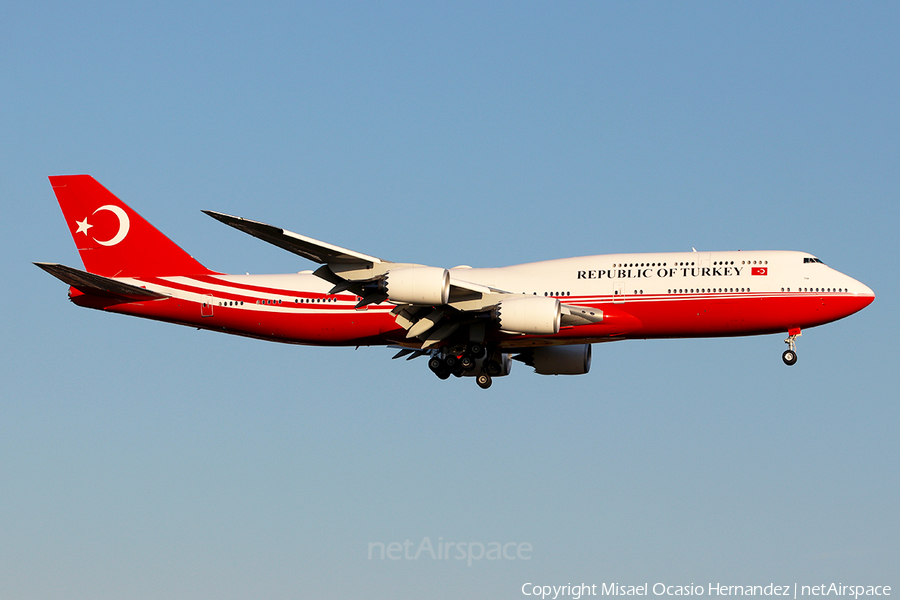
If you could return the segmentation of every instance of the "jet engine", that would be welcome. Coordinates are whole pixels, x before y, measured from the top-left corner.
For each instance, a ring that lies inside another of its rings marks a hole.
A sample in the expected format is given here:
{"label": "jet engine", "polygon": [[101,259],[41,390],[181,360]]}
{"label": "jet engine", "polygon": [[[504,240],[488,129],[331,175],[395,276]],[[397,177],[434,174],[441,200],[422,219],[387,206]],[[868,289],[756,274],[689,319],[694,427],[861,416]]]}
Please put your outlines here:
{"label": "jet engine", "polygon": [[432,305],[432,306],[443,305],[448,302],[450,293],[450,278],[449,271],[443,268],[422,266],[394,269],[385,274],[382,283],[382,288],[390,301],[399,304]]}
{"label": "jet engine", "polygon": [[552,335],[559,332],[561,320],[561,305],[557,298],[543,297],[525,296],[525,297],[502,300],[494,310],[494,317],[499,323],[501,330],[506,332],[539,335]]}
{"label": "jet engine", "polygon": [[587,374],[590,368],[592,351],[590,343],[581,345],[551,346],[536,347],[516,357],[530,366],[534,367],[536,373],[544,375],[574,375]]}

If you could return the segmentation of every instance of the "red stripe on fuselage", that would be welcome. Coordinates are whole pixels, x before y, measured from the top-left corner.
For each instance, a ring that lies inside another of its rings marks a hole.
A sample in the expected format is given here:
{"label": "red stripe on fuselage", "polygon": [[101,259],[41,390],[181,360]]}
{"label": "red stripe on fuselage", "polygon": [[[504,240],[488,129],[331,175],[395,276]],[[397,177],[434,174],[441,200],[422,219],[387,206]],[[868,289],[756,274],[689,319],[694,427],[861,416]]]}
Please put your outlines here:
{"label": "red stripe on fuselage", "polygon": [[379,345],[393,343],[391,333],[406,333],[395,324],[393,316],[385,311],[336,312],[318,307],[314,310],[291,312],[258,310],[257,305],[231,306],[213,305],[211,316],[201,316],[201,303],[177,298],[162,299],[148,302],[130,302],[120,303],[114,300],[87,295],[75,291],[71,296],[73,302],[81,306],[146,318],[287,343],[325,345]]}
{"label": "red stripe on fuselage", "polygon": [[872,302],[875,297],[840,293],[755,293],[658,296],[654,299],[626,298],[624,302],[616,305],[640,320],[642,326],[641,335],[634,337],[651,338],[676,337],[709,337],[751,335],[785,332],[794,327],[807,328],[817,326],[843,318],[860,310]]}
{"label": "red stripe on fuselage", "polygon": [[[355,307],[358,298],[352,294],[330,295],[325,293],[248,285],[225,281],[212,277],[183,277],[197,283],[193,285],[180,281],[174,281],[168,278],[141,278],[140,280],[153,285],[205,296],[211,294],[216,300],[233,301],[241,301],[255,305],[260,301],[258,306],[288,309],[291,308],[324,310],[347,310]],[[393,306],[372,307],[390,311]],[[203,284],[218,286],[217,288],[203,287]],[[282,300],[282,302],[273,304],[265,302]],[[229,288],[228,292],[220,288]],[[326,299],[330,301],[321,302]]]}
{"label": "red stripe on fuselage", "polygon": [[[860,310],[873,301],[873,296],[838,293],[753,293],[631,295],[614,304],[611,297],[562,297],[563,302],[599,309],[605,316],[601,323],[565,328],[547,339],[595,341],[611,339],[738,336],[785,332],[793,328],[808,328],[843,318]],[[109,299],[83,295],[76,291],[71,297],[76,304],[120,313],[289,343],[331,345],[372,345],[410,342],[388,311],[393,305],[383,304],[366,311],[347,310],[349,305],[308,304],[288,302],[270,307],[276,309],[302,308],[306,310],[259,310],[270,305],[214,306],[212,317],[201,317],[200,303],[178,298],[141,302],[118,303]],[[495,333],[486,340],[507,346],[538,341],[542,336],[521,336]],[[212,291],[217,299],[254,302],[255,296],[247,295],[243,286],[234,286],[235,294]],[[162,280],[146,282],[200,294],[210,294],[208,289]],[[296,291],[261,288],[272,295],[304,297]]]}

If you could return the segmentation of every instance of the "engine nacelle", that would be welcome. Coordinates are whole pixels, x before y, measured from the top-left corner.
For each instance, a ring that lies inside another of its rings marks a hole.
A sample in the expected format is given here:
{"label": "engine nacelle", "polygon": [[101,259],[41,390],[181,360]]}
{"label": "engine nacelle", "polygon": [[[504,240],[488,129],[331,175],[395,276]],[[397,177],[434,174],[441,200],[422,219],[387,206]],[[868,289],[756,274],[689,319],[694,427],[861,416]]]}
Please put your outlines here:
{"label": "engine nacelle", "polygon": [[552,335],[559,332],[561,320],[561,305],[557,298],[526,296],[525,297],[508,299],[500,301],[494,311],[494,318],[499,322],[501,330],[506,332],[539,335]]}
{"label": "engine nacelle", "polygon": [[423,266],[393,269],[387,272],[383,279],[382,286],[390,301],[399,304],[433,305],[443,305],[448,303],[450,292],[450,275],[447,269]]}
{"label": "engine nacelle", "polygon": [[531,359],[536,373],[544,375],[575,375],[586,374],[590,371],[592,351],[590,343],[581,345],[551,346],[538,347],[533,349]]}

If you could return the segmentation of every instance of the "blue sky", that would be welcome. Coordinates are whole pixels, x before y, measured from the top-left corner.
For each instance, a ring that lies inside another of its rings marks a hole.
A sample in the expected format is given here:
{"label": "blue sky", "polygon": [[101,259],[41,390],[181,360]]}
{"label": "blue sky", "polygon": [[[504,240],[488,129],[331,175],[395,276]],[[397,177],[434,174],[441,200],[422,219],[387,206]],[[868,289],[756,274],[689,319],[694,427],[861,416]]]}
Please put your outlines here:
{"label": "blue sky", "polygon": [[[0,96],[0,185],[6,210],[2,250],[8,287],[0,359],[0,596],[11,598],[515,598],[525,583],[820,584],[900,585],[898,424],[896,238],[900,184],[900,11],[894,3],[636,3],[270,4],[164,3],[21,3],[7,8],[0,31],[3,92]],[[620,343],[595,346],[592,373],[579,377],[540,377],[520,365],[485,394],[470,380],[438,381],[421,362],[392,361],[387,349],[319,349],[277,345],[79,309],[67,301],[65,286],[29,264],[32,260],[81,265],[45,176],[89,172],[210,268],[232,272],[291,272],[313,265],[207,218],[201,208],[243,215],[384,258],[446,266],[491,266],[604,252],[787,248],[811,252],[876,290],[876,303],[850,319],[804,332],[793,369],[781,364],[782,337]],[[533,549],[528,560],[369,560],[371,543],[419,542],[528,543]]]}

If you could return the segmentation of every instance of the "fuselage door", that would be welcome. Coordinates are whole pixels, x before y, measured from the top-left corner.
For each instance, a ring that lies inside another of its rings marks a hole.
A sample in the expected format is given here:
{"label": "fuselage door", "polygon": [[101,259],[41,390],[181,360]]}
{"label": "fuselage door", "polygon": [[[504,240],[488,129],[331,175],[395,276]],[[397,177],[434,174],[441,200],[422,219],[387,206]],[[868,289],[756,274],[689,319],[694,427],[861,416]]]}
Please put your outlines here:
{"label": "fuselage door", "polygon": [[214,299],[212,295],[206,295],[203,299],[201,305],[201,317],[209,317],[213,316],[213,301]]}

